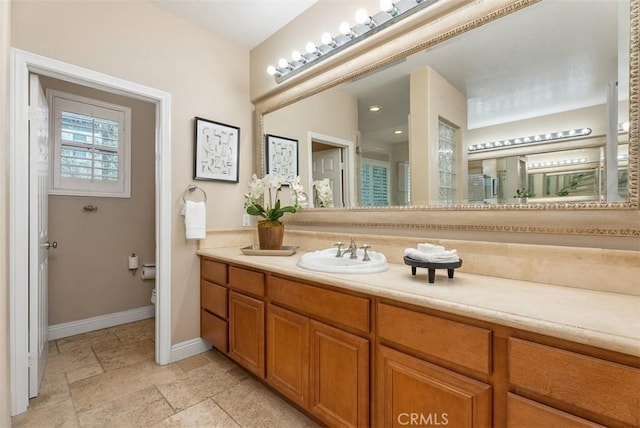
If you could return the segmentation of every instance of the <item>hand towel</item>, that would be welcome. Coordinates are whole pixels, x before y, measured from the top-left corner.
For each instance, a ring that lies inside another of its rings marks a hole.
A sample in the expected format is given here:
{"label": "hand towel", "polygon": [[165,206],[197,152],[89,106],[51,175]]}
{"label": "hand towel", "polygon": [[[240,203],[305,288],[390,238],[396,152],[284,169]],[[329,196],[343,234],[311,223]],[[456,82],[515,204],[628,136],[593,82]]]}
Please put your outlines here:
{"label": "hand towel", "polygon": [[428,243],[421,243],[417,245],[417,249],[422,252],[425,253],[437,253],[444,252],[445,248],[443,246],[430,244]]}
{"label": "hand towel", "polygon": [[206,206],[205,202],[197,202],[188,200],[185,204],[183,211],[185,218],[186,239],[206,239]]}
{"label": "hand towel", "polygon": [[456,249],[431,254],[423,252],[413,248],[406,248],[404,251],[404,255],[414,260],[430,263],[454,263],[459,261],[459,257]]}

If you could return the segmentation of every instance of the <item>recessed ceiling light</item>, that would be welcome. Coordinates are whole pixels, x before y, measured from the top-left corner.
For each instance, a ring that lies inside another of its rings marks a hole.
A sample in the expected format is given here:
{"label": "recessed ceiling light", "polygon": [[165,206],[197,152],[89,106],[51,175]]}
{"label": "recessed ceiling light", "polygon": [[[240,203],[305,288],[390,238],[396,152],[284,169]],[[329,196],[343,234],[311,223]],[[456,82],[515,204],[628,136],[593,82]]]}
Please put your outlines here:
{"label": "recessed ceiling light", "polygon": [[381,110],[381,106],[375,105],[373,105],[369,107],[369,110],[372,112],[377,112]]}
{"label": "recessed ceiling light", "polygon": [[395,133],[394,134],[398,135],[403,133],[403,131],[401,130],[397,130],[393,132]]}

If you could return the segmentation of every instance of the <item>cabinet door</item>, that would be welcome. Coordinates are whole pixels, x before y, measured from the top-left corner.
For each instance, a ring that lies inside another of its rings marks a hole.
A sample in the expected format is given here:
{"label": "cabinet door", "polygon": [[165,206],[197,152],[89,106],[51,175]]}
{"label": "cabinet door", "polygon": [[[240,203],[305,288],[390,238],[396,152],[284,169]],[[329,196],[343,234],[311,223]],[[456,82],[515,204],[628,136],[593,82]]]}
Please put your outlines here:
{"label": "cabinet door", "polygon": [[229,356],[235,360],[244,367],[260,377],[264,377],[264,303],[260,301],[232,291],[229,294]]}
{"label": "cabinet door", "polygon": [[309,318],[269,304],[267,311],[267,382],[273,386],[289,398],[305,408],[309,405]]}
{"label": "cabinet door", "polygon": [[490,427],[492,422],[491,409],[491,386],[474,380],[383,346],[378,346],[377,392],[378,418],[377,425],[388,427],[425,426],[478,427]]}
{"label": "cabinet door", "polygon": [[310,409],[312,413],[330,426],[353,427],[369,427],[369,341],[362,338],[315,321],[310,320],[310,383],[311,387],[310,396]]}

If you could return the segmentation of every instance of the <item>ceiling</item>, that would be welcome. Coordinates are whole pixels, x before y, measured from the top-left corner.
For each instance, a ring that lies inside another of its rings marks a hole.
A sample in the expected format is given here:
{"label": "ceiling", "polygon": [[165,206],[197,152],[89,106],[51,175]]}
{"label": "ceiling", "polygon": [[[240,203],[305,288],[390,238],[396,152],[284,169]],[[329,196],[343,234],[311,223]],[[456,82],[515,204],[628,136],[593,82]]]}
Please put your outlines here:
{"label": "ceiling", "polygon": [[154,4],[171,13],[193,22],[218,35],[244,48],[251,49],[255,47],[318,1],[319,0],[151,0]]}
{"label": "ceiling", "polygon": [[[365,111],[359,118],[359,128],[362,133],[379,131],[382,141],[406,141],[406,134],[389,138],[390,131],[404,124],[405,130],[409,108],[409,72],[429,65],[468,98],[468,120],[467,128],[471,129],[600,104],[606,102],[607,82],[619,79],[619,97],[626,100],[628,92],[628,73],[617,74],[619,69],[628,71],[628,37],[617,37],[629,34],[628,17],[629,1],[593,0],[589,1],[545,0],[409,57],[404,61],[343,85],[339,89],[347,92],[358,98]],[[371,114],[365,108],[374,104],[383,106],[381,113]],[[626,16],[626,22],[619,23],[619,16]]]}

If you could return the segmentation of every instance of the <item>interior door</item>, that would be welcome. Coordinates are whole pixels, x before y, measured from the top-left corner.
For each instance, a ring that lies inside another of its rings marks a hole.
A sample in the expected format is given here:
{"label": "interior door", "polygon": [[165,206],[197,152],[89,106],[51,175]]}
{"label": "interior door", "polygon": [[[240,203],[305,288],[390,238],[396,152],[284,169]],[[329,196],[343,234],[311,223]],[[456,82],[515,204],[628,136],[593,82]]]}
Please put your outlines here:
{"label": "interior door", "polygon": [[342,171],[341,148],[337,148],[319,151],[313,151],[312,156],[313,180],[320,180],[328,178],[333,192],[334,200],[334,206],[339,207],[344,206],[342,176]]}
{"label": "interior door", "polygon": [[29,394],[30,398],[37,396],[45,367],[48,351],[48,249],[57,247],[57,243],[50,243],[48,239],[48,206],[47,202],[49,185],[49,129],[48,120],[49,116],[47,100],[37,75],[31,74],[29,89]]}

